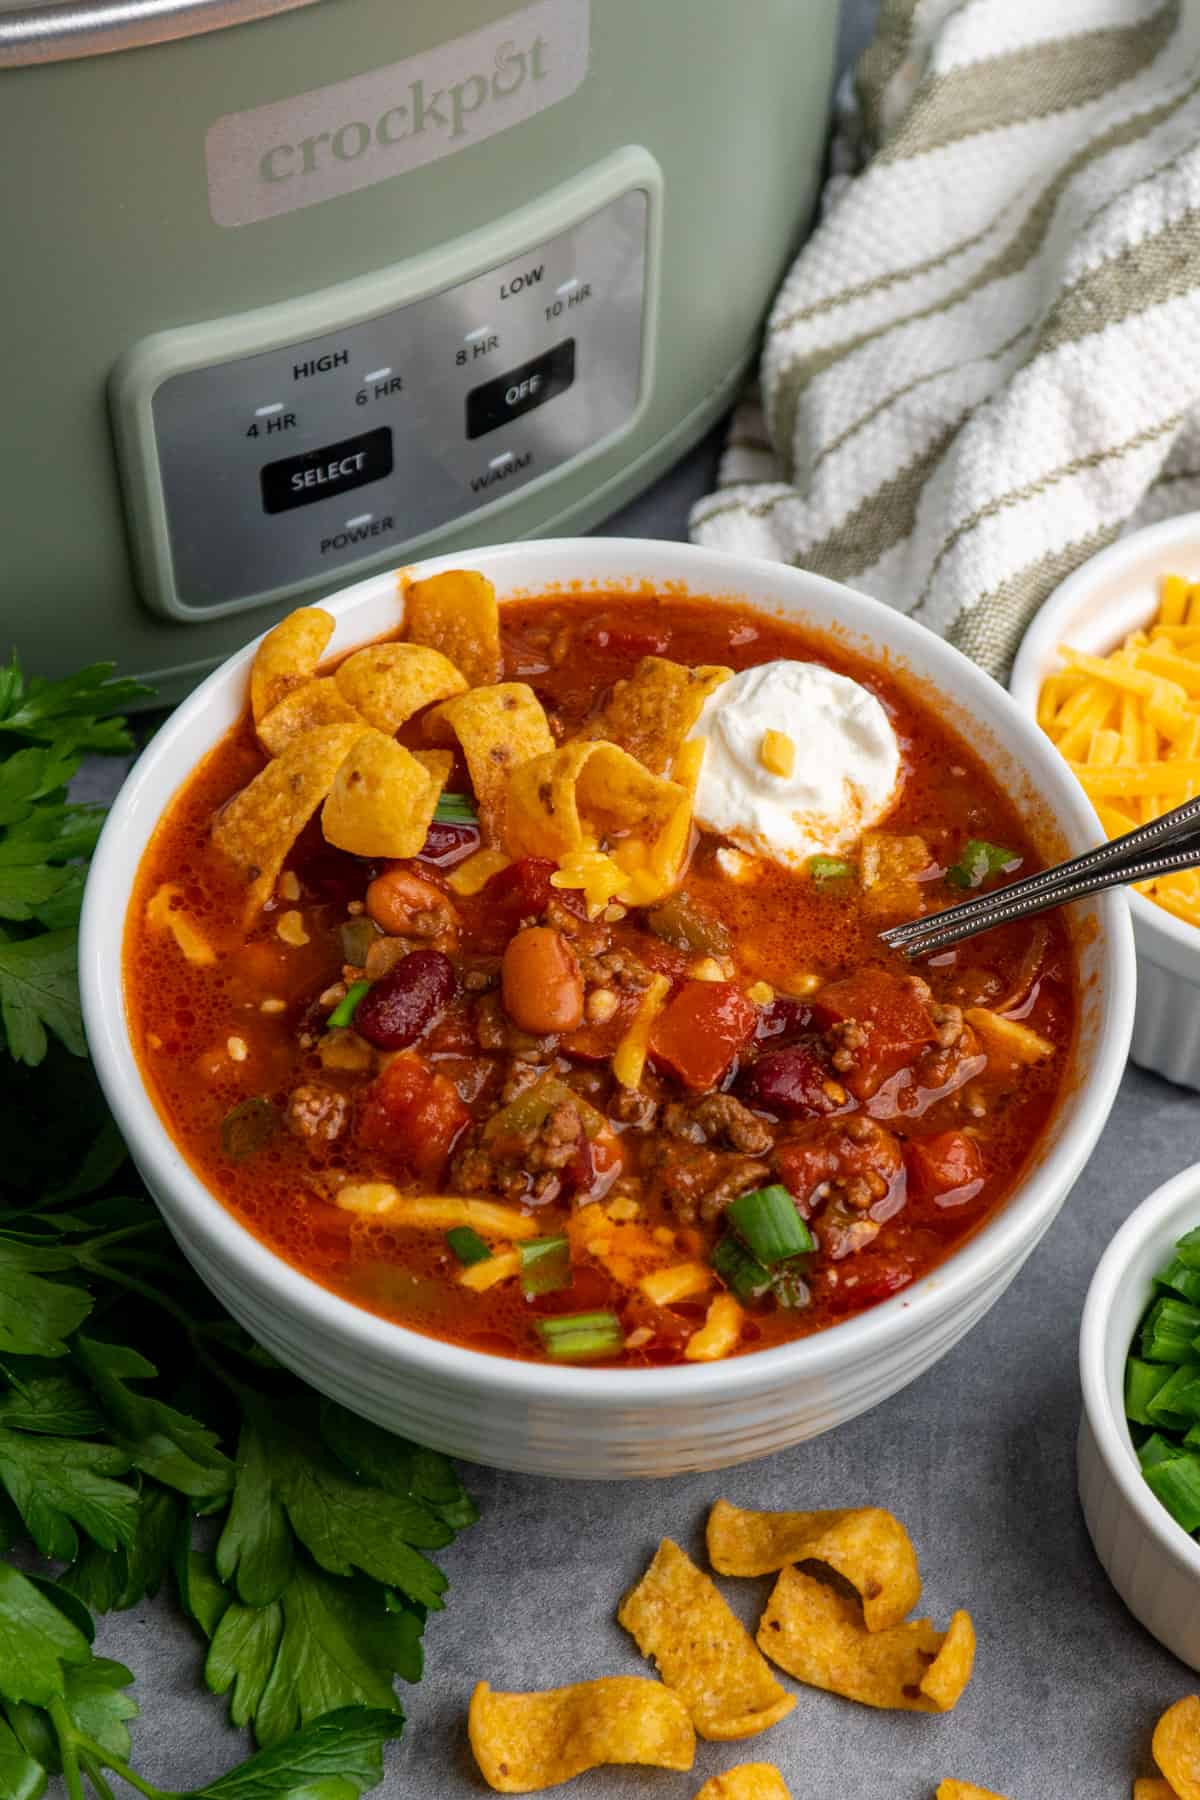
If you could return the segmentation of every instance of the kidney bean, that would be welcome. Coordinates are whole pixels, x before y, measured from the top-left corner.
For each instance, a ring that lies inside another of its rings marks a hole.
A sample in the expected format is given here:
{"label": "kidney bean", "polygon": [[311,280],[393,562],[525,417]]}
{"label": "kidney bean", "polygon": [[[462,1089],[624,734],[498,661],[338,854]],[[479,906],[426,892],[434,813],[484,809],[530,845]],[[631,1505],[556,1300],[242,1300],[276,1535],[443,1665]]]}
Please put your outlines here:
{"label": "kidney bean", "polygon": [[451,869],[478,850],[481,840],[480,828],[476,825],[435,822],[429,825],[425,842],[417,857],[418,861],[443,869]]}
{"label": "kidney bean", "polygon": [[807,1001],[787,996],[777,996],[771,1003],[760,1010],[756,1034],[759,1040],[771,1040],[783,1037],[792,1038],[813,1029],[813,1009]]}
{"label": "kidney bean", "polygon": [[840,1102],[827,1091],[827,1084],[833,1085],[834,1079],[809,1049],[801,1044],[760,1055],[745,1073],[739,1085],[743,1096],[751,1105],[770,1112],[783,1119],[797,1119],[821,1116],[833,1112]]}
{"label": "kidney bean", "polygon": [[376,1047],[390,1051],[409,1047],[438,1019],[454,995],[456,985],[453,967],[447,956],[435,949],[422,949],[405,956],[389,973],[374,983],[358,1005],[353,1018],[354,1029]]}
{"label": "kidney bean", "polygon": [[518,1028],[536,1035],[575,1030],[583,1020],[584,984],[577,956],[568,941],[553,928],[536,926],[520,930],[505,949],[501,971],[502,995],[506,1011]]}

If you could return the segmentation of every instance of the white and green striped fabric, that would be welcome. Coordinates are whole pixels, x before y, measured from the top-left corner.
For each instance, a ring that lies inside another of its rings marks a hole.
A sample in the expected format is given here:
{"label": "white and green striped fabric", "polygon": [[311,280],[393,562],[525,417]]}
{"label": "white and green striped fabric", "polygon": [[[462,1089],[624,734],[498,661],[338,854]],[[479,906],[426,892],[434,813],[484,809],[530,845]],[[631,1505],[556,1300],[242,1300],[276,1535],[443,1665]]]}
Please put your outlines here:
{"label": "white and green striped fabric", "polygon": [[822,220],[792,267],[769,319],[757,398],[738,409],[717,491],[694,508],[691,534],[703,544],[785,560],[847,582],[910,613],[1001,676],[1039,604],[1074,566],[1129,527],[1200,505],[1200,0],[883,0],[878,30],[844,99]]}

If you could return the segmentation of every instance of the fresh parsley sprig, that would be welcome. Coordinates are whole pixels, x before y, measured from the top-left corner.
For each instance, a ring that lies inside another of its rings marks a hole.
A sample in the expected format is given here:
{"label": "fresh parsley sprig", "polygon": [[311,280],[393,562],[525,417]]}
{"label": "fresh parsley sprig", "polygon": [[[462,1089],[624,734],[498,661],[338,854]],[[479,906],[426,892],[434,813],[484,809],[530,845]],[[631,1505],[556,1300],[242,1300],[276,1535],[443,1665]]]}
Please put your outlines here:
{"label": "fresh parsley sprig", "polygon": [[[420,1680],[424,1619],[444,1604],[445,1577],[430,1557],[476,1517],[450,1463],[315,1398],[229,1320],[180,1257],[147,1194],[133,1175],[85,1054],[76,987],[76,921],[85,868],[103,813],[70,804],[65,790],[84,750],[130,748],[124,721],[105,716],[143,691],[97,667],[61,683],[25,682],[15,662],[0,671],[0,1054],[8,1050],[0,1094],[0,1549],[13,1554],[0,1562],[0,1796],[36,1800],[60,1777],[69,1800],[115,1800],[114,1778],[152,1800],[180,1800],[141,1776],[132,1763],[130,1672],[93,1652],[94,1614],[133,1606],[168,1583],[205,1645],[204,1680],[260,1745],[247,1762],[192,1794],[196,1800],[351,1800],[381,1780],[383,1748],[404,1726],[394,1680]],[[59,1566],[55,1580],[29,1572],[33,1551]]]}
{"label": "fresh parsley sprig", "polygon": [[9,1052],[16,1060],[35,1066],[46,1054],[48,1031],[79,1056],[85,1052],[76,986],[76,927],[82,895],[85,866],[103,824],[104,808],[69,803],[66,790],[86,751],[120,753],[134,748],[126,721],[112,715],[150,691],[137,682],[112,679],[112,664],[97,664],[61,681],[26,680],[14,655],[8,666],[0,666],[0,922],[0,1023]]}

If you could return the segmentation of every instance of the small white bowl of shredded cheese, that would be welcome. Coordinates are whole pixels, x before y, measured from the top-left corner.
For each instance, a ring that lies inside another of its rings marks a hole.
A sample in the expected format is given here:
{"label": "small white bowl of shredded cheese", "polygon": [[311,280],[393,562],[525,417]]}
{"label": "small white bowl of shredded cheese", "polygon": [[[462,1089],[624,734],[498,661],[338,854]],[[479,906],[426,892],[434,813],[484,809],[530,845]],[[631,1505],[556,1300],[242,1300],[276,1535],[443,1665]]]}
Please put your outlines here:
{"label": "small white bowl of shredded cheese", "polygon": [[[1133,633],[1145,629],[1160,611],[1163,578],[1172,574],[1191,584],[1200,583],[1200,514],[1192,512],[1130,534],[1084,563],[1045,601],[1023,640],[1010,681],[1011,694],[1025,713],[1036,720],[1044,682],[1063,668],[1062,646],[1100,658],[1114,651]],[[1200,1090],[1200,928],[1137,891],[1127,890],[1138,962],[1138,989],[1131,1053],[1133,1061],[1180,1084]]]}

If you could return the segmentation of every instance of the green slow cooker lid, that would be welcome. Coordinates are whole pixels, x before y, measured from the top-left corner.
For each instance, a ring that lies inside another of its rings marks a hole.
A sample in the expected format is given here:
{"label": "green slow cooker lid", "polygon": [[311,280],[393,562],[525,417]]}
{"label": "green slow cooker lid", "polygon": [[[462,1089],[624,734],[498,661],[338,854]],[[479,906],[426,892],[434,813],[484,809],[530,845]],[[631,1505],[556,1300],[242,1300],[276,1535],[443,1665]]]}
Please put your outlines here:
{"label": "green slow cooker lid", "polygon": [[218,30],[314,4],[319,0],[89,0],[0,0],[0,69],[100,55]]}

